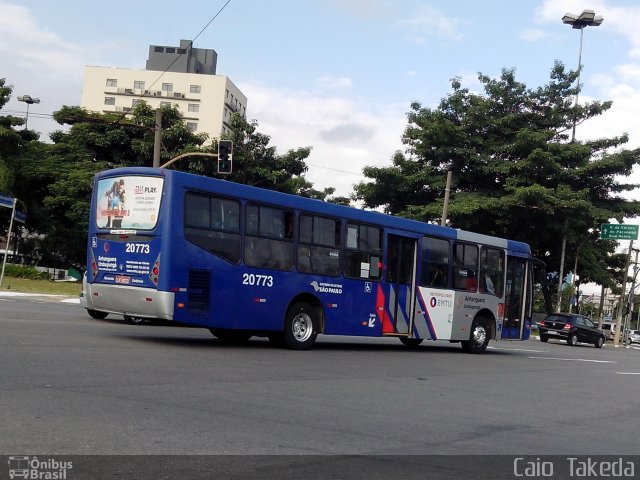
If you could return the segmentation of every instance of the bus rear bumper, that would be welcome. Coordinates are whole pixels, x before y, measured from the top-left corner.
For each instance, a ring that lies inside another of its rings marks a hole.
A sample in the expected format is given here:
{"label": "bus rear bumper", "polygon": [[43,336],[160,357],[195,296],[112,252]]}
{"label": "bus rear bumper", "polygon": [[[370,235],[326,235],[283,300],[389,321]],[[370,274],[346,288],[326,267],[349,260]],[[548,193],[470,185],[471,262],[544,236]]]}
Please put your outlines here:
{"label": "bus rear bumper", "polygon": [[174,308],[175,294],[171,292],[165,292],[146,288],[118,285],[92,283],[94,284],[85,284],[85,295],[87,304],[86,308],[110,313],[137,317],[159,319],[172,321],[174,317]]}

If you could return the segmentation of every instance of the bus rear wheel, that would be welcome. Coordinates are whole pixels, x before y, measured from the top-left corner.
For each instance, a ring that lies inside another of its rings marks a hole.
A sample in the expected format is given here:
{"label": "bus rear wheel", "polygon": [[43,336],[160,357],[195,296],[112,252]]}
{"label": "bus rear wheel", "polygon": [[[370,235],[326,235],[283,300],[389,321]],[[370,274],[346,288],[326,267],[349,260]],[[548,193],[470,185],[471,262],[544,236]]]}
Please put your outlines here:
{"label": "bus rear wheel", "polygon": [[144,322],[144,318],[140,317],[132,316],[128,315],[124,315],[124,320],[128,323],[132,325],[142,325]]}
{"label": "bus rear wheel", "polygon": [[231,330],[227,330],[214,328],[208,330],[223,343],[237,345],[247,343],[252,336],[250,332]]}
{"label": "bus rear wheel", "polygon": [[317,309],[305,303],[296,303],[291,307],[287,313],[283,335],[283,340],[286,347],[295,350],[307,350],[313,347],[317,336],[315,325],[317,324],[316,313]]}
{"label": "bus rear wheel", "polygon": [[91,309],[87,309],[89,316],[95,319],[105,319],[108,315],[108,313]]}
{"label": "bus rear wheel", "polygon": [[481,317],[475,319],[472,324],[470,335],[470,339],[467,341],[462,341],[461,343],[463,351],[474,354],[482,354],[486,349],[490,339],[490,329],[488,320]]}

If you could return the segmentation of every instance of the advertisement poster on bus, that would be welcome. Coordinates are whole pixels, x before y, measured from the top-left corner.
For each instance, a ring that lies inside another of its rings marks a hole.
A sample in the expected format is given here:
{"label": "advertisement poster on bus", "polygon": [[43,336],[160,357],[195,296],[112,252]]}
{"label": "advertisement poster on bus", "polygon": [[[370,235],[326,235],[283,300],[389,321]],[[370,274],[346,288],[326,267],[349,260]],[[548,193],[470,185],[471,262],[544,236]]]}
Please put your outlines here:
{"label": "advertisement poster on bus", "polygon": [[96,223],[98,228],[121,229],[148,230],[155,228],[158,219],[164,179],[159,177],[137,176],[124,176],[99,180],[98,184],[96,212]]}

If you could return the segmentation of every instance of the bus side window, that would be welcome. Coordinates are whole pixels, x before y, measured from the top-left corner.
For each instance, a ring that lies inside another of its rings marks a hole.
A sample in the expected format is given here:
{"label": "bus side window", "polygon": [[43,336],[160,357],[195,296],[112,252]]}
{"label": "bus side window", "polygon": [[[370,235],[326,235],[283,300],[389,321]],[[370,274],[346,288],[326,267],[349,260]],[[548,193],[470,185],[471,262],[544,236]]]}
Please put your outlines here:
{"label": "bus side window", "polygon": [[284,270],[291,270],[293,266],[293,260],[294,246],[290,237],[286,237],[286,229],[289,222],[293,226],[294,216],[292,212],[282,209],[264,206],[252,205],[247,205],[246,209],[245,230],[245,264],[254,267]]}
{"label": "bus side window", "polygon": [[301,214],[299,218],[298,247],[298,263],[297,267],[299,272],[331,276],[339,276],[341,267],[340,242],[340,221],[324,217]]}
{"label": "bus side window", "polygon": [[469,244],[457,243],[454,250],[454,285],[456,289],[474,292],[477,290],[478,257],[478,246]]}
{"label": "bus side window", "polygon": [[487,293],[501,297],[503,293],[504,273],[504,251],[494,248],[483,247],[481,255],[480,286],[481,293]]}
{"label": "bus side window", "polygon": [[421,251],[421,270],[420,285],[436,288],[447,288],[449,283],[449,244],[448,240],[427,237],[423,237]]}
{"label": "bus side window", "polygon": [[348,223],[346,227],[346,234],[344,256],[344,275],[349,278],[373,280],[380,280],[382,273],[380,266],[382,255],[382,229],[366,225],[360,225]]}

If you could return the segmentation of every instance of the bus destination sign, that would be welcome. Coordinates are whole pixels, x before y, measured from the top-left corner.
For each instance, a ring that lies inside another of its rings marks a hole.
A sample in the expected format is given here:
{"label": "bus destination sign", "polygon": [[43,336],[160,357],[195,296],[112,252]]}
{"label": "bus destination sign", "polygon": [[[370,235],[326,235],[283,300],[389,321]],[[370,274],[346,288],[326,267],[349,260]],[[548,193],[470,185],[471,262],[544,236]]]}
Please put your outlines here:
{"label": "bus destination sign", "polygon": [[612,224],[602,224],[601,228],[600,237],[602,239],[627,240],[638,240],[639,225]]}

